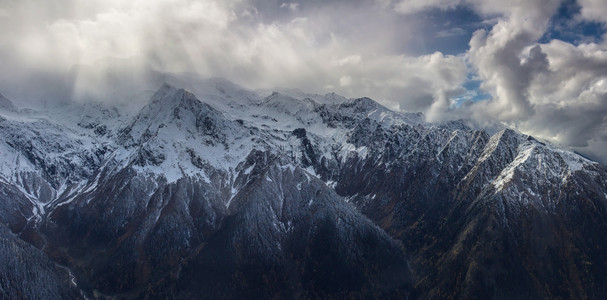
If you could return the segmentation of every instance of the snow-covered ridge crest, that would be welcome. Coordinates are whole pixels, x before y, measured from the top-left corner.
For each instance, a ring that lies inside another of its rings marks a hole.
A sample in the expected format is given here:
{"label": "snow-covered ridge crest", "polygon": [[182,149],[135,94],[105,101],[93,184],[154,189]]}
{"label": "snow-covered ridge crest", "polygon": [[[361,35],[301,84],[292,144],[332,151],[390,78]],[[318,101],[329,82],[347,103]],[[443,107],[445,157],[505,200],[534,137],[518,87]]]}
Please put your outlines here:
{"label": "snow-covered ridge crest", "polygon": [[154,95],[146,106],[137,114],[129,125],[122,130],[118,141],[129,154],[123,157],[123,166],[129,165],[141,172],[163,176],[170,182],[186,176],[198,177],[206,181],[210,181],[208,173],[213,169],[223,170],[228,174],[234,171],[239,162],[252,150],[252,145],[246,138],[249,134],[240,123],[226,118],[222,112],[199,100],[190,92],[164,84]]}
{"label": "snow-covered ridge crest", "polygon": [[[386,139],[392,136],[399,144],[391,148],[395,152],[385,157],[405,158],[411,153],[427,161],[437,156],[443,163],[443,155],[462,156],[459,160],[444,159],[444,163],[453,163],[456,170],[464,170],[467,164],[473,164],[462,182],[476,173],[492,167],[493,171],[483,182],[499,191],[509,186],[516,173],[543,168],[561,180],[593,163],[575,154],[535,140],[508,128],[491,136],[477,156],[467,152],[475,139],[469,137],[470,129],[458,121],[441,124],[424,123],[422,114],[394,112],[369,98],[347,99],[335,94],[321,96],[301,93],[293,95],[277,92],[263,98],[236,85],[215,79],[197,87],[204,96],[199,99],[194,93],[166,84],[162,85],[136,115],[128,119],[117,111],[96,106],[82,110],[87,116],[62,117],[59,112],[5,112],[0,115],[18,116],[0,121],[5,137],[0,146],[2,158],[0,168],[4,182],[17,183],[15,170],[44,174],[43,166],[60,167],[55,179],[45,175],[55,190],[51,198],[57,198],[63,191],[78,192],[76,187],[91,188],[101,172],[110,170],[110,174],[130,167],[144,176],[163,177],[170,183],[185,177],[196,178],[208,183],[214,182],[226,189],[234,188],[234,182],[246,157],[254,150],[267,151],[286,157],[294,164],[335,186],[334,168],[343,168],[348,161],[380,160]],[[495,163],[482,164],[496,157],[511,157],[507,165],[497,168]],[[386,167],[395,162],[386,160]],[[28,193],[29,197],[36,197],[36,193]],[[548,168],[543,166],[547,162],[551,162]],[[23,135],[26,139],[14,139]],[[62,118],[61,122],[52,120]]]}
{"label": "snow-covered ridge crest", "polygon": [[588,166],[598,164],[572,152],[557,147],[553,145],[541,142],[529,136],[520,135],[527,138],[519,144],[516,150],[517,154],[513,161],[508,165],[492,183],[496,190],[496,193],[506,189],[511,183],[516,173],[524,174],[532,178],[537,178],[541,182],[534,182],[535,186],[547,185],[551,182],[564,182],[574,173],[582,170]]}
{"label": "snow-covered ridge crest", "polygon": [[[299,128],[306,128],[321,150],[321,157],[332,157],[331,152],[336,143],[341,148],[340,155],[348,157],[350,150],[346,138],[352,124],[366,118],[379,122],[388,127],[397,124],[420,124],[420,114],[404,114],[393,112],[368,98],[346,99],[333,94],[328,96],[341,101],[328,104],[318,102],[310,98],[297,99],[277,92],[273,93],[261,101],[238,101],[232,98],[226,100],[239,105],[222,105],[217,103],[217,99],[211,99],[208,104],[204,98],[199,100],[193,93],[165,84],[152,97],[149,102],[119,134],[118,143],[126,149],[136,149],[127,155],[121,155],[123,161],[122,165],[134,165],[148,173],[163,174],[172,181],[184,176],[194,175],[206,178],[203,171],[193,163],[191,157],[217,169],[232,173],[240,161],[253,149],[270,149],[274,151],[296,147],[292,132]],[[293,149],[292,157],[300,157],[299,150]],[[223,90],[224,95],[234,95],[232,91]]]}

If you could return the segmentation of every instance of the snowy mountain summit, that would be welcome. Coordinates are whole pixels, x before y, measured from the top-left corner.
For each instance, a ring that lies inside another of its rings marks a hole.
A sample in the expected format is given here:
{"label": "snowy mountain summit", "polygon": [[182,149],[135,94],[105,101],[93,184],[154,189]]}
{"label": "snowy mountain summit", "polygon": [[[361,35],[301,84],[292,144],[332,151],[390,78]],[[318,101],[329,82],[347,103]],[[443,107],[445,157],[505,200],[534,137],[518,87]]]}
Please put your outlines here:
{"label": "snowy mountain summit", "polygon": [[[212,79],[194,84],[191,92],[165,84],[134,115],[99,103],[67,103],[38,110],[20,109],[0,94],[0,248],[22,257],[20,265],[8,259],[0,272],[0,296],[13,299],[16,292],[48,298],[76,297],[101,298],[422,298],[599,298],[607,289],[607,168],[575,154],[507,128],[492,135],[457,121],[435,124],[426,123],[422,114],[394,112],[368,98],[347,99],[336,94],[316,95],[294,90],[251,92],[226,80]],[[42,269],[56,288],[50,289],[33,276]]]}

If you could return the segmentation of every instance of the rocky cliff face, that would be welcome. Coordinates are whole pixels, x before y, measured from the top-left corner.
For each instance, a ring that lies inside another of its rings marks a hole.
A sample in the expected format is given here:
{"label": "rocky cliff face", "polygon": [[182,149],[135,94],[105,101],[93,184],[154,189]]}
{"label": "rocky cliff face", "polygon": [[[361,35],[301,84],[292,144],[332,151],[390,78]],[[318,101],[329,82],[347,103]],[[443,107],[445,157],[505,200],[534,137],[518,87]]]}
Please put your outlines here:
{"label": "rocky cliff face", "polygon": [[[190,92],[165,85],[133,117],[102,105],[70,104],[46,113],[17,109],[6,99],[0,111],[0,156],[0,220],[42,258],[66,267],[75,282],[58,290],[90,297],[273,298],[597,298],[606,292],[607,239],[602,235],[607,226],[607,168],[571,153],[508,129],[491,135],[456,122],[428,125],[420,114],[395,113],[367,98],[349,99],[330,94],[324,96],[284,92],[263,97],[218,79],[201,83],[200,100]],[[63,298],[63,293],[48,292],[49,298]],[[62,111],[78,112],[62,118]]]}

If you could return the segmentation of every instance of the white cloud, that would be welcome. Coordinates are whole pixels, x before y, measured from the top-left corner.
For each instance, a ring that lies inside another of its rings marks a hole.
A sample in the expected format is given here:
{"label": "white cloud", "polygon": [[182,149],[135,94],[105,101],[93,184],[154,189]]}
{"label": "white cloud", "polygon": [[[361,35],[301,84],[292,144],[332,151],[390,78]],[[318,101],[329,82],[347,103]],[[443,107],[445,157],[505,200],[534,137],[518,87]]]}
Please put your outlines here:
{"label": "white cloud", "polygon": [[280,8],[286,8],[292,12],[297,12],[299,9],[299,3],[282,3],[280,6]]}
{"label": "white cloud", "polygon": [[355,55],[350,55],[346,57],[339,59],[330,61],[332,66],[340,67],[351,64],[357,64],[361,62],[361,56],[357,54],[353,54]]}
{"label": "white cloud", "polygon": [[466,79],[466,67],[463,57],[446,55],[436,51],[436,53],[417,57],[400,56],[370,56],[361,58],[361,63],[353,64],[345,64],[334,69],[338,71],[342,71],[352,77],[349,85],[341,87],[338,91],[347,95],[360,96],[370,96],[381,101],[390,106],[409,111],[428,111],[437,102],[443,104],[442,94],[450,95],[463,92],[461,86]]}
{"label": "white cloud", "polygon": [[[595,44],[584,44],[577,46],[557,40],[541,45],[549,62],[549,69],[541,73],[529,87],[528,97],[536,112],[534,116],[520,123],[522,129],[565,145],[582,148],[587,147],[591,144],[604,144],[607,137],[607,104],[607,49]],[[588,148],[594,152],[607,152],[604,150]]]}
{"label": "white cloud", "polygon": [[344,87],[349,86],[352,82],[352,78],[349,76],[342,76],[339,80],[340,86]]}
{"label": "white cloud", "polygon": [[468,32],[467,31],[463,29],[458,27],[454,27],[447,30],[439,31],[441,32],[436,33],[436,37],[441,37],[439,38],[458,36],[464,35]]}
{"label": "white cloud", "polygon": [[578,0],[578,2],[581,7],[581,13],[582,17],[588,20],[603,22],[607,22],[607,6],[604,0]]}
{"label": "white cloud", "polygon": [[[560,1],[531,1],[523,3],[518,7],[510,7],[501,20],[488,32],[482,30],[475,33],[470,42],[469,61],[476,69],[482,82],[481,87],[494,97],[490,100],[467,105],[463,108],[479,122],[502,121],[522,131],[591,154],[607,163],[607,118],[603,117],[607,114],[607,50],[604,46],[591,43],[576,45],[557,40],[544,44],[536,43],[547,29],[548,21],[560,4]],[[485,11],[491,11],[492,7],[484,7]]]}
{"label": "white cloud", "polygon": [[[492,96],[491,100],[465,104],[459,109],[450,109],[445,97],[439,93],[427,113],[433,118],[471,118],[478,124],[489,124],[493,122],[504,122],[522,131],[586,153],[607,163],[607,83],[607,44],[583,43],[577,46],[558,40],[553,40],[545,44],[538,44],[538,40],[543,36],[549,25],[549,21],[561,4],[558,0],[512,1],[506,6],[501,1],[464,0],[457,4],[469,6],[480,14],[497,21],[490,30],[480,30],[475,32],[470,42],[470,49],[466,55],[468,63],[475,69],[482,83],[481,88]],[[580,0],[581,14],[584,19],[602,22],[607,22],[607,6],[604,1]],[[429,1],[425,2],[405,1],[395,8],[402,13],[410,13],[433,7],[443,9],[457,5],[450,1]]]}
{"label": "white cloud", "polygon": [[[116,83],[130,82],[135,86],[138,76],[146,77],[150,69],[162,72],[191,72],[209,76],[224,77],[251,88],[294,87],[314,92],[328,92],[325,87],[336,87],[335,91],[352,97],[365,95],[408,110],[426,110],[433,104],[439,90],[449,93],[459,89],[466,75],[463,57],[445,56],[439,53],[418,57],[389,53],[392,40],[377,33],[376,27],[389,19],[382,11],[369,5],[339,11],[346,19],[357,20],[344,28],[341,20],[334,20],[334,7],[294,18],[266,23],[258,21],[259,11],[246,1],[219,1],[163,0],[123,2],[119,1],[91,1],[90,6],[80,7],[67,0],[63,0],[73,13],[58,12],[49,16],[45,7],[13,7],[15,25],[24,30],[17,35],[0,37],[0,49],[7,49],[15,59],[15,68],[37,73],[44,68],[48,74],[58,73],[73,80],[58,97],[68,94],[91,97],[104,97],[105,90],[116,89]],[[0,88],[6,89],[10,82],[32,82],[21,78],[7,79],[11,75],[4,71]],[[285,3],[278,5],[292,10],[301,8],[295,3]],[[383,15],[380,22],[372,18],[361,18],[370,13]],[[116,72],[130,75],[130,80],[116,80]],[[52,81],[46,85],[65,83]],[[119,97],[119,93],[112,93],[110,97]]]}
{"label": "white cloud", "polygon": [[433,8],[439,8],[444,10],[449,9],[453,9],[463,1],[459,0],[402,0],[404,1],[397,2],[394,6],[395,11],[404,14],[412,14],[417,13],[426,9]]}
{"label": "white cloud", "polygon": [[549,19],[560,5],[559,1],[542,0],[536,1],[514,1],[506,6],[498,1],[486,1],[468,0],[474,9],[484,14],[498,14],[502,16],[490,31],[480,30],[475,32],[470,42],[470,49],[467,55],[469,63],[475,68],[482,83],[481,87],[493,96],[492,100],[476,105],[475,117],[513,122],[526,119],[534,114],[534,108],[528,98],[528,89],[537,76],[548,68],[546,57],[539,47],[528,48],[541,37],[547,28]]}

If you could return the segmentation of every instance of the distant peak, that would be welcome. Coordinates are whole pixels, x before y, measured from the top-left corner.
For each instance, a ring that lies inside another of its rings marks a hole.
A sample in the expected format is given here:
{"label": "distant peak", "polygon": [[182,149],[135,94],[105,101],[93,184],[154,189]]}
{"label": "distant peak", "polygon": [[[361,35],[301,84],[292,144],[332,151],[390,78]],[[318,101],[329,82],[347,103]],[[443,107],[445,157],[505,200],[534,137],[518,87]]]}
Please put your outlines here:
{"label": "distant peak", "polygon": [[171,89],[175,88],[171,85],[165,82],[161,85],[160,90],[167,89]]}
{"label": "distant peak", "polygon": [[449,120],[442,123],[440,124],[443,126],[450,129],[451,130],[469,130],[471,129],[466,123],[464,119],[459,119],[457,120]]}
{"label": "distant peak", "polygon": [[513,129],[507,127],[500,131],[500,135],[509,137],[512,136],[517,136],[521,134],[519,133]]}
{"label": "distant peak", "polygon": [[210,82],[214,83],[216,87],[228,87],[232,89],[244,89],[244,88],[237,84],[227,79],[220,77],[212,77],[208,79]]}
{"label": "distant peak", "polygon": [[333,104],[342,103],[347,101],[349,100],[345,97],[341,95],[334,92],[331,92],[324,95],[324,100],[326,100],[326,102]]}
{"label": "distant peak", "polygon": [[152,95],[150,103],[163,102],[171,101],[171,102],[185,98],[186,95],[192,93],[188,93],[183,89],[178,89],[171,85],[165,83]]}
{"label": "distant peak", "polygon": [[10,110],[15,110],[17,109],[13,102],[4,96],[0,93],[0,107],[1,109]]}
{"label": "distant peak", "polygon": [[361,97],[363,98],[358,98],[342,103],[341,106],[347,108],[351,107],[355,108],[357,112],[369,111],[381,107],[381,105],[373,100],[367,97]]}
{"label": "distant peak", "polygon": [[165,82],[165,83],[162,84],[160,88],[156,91],[155,95],[161,93],[161,94],[165,94],[171,91],[178,90],[175,87]]}
{"label": "distant peak", "polygon": [[297,99],[291,96],[277,91],[273,91],[272,94],[267,97],[266,98],[266,102],[278,101],[282,101],[286,100],[291,101],[296,101]]}

